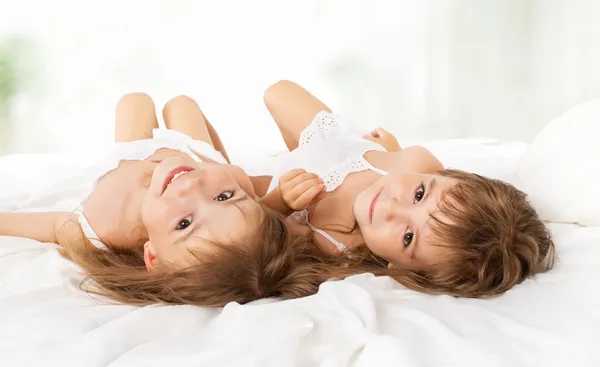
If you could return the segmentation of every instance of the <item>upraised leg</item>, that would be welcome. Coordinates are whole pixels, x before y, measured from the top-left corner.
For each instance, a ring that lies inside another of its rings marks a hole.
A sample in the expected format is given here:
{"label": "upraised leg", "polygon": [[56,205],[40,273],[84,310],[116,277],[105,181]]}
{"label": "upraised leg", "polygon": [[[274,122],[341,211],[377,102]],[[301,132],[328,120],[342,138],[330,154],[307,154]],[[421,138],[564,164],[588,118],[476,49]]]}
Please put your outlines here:
{"label": "upraised leg", "polygon": [[287,80],[283,80],[274,84],[267,89],[264,94],[264,102],[266,106],[277,125],[289,151],[294,150],[298,145],[300,136],[302,132],[313,120],[316,115],[321,111],[332,112],[325,104],[296,83]]}
{"label": "upraised leg", "polygon": [[115,119],[115,142],[125,142],[152,138],[152,130],[159,127],[156,115],[154,102],[146,93],[131,93],[123,96],[118,102],[116,106]]}
{"label": "upraised leg", "polygon": [[169,100],[163,109],[163,117],[167,128],[181,132],[191,137],[196,140],[201,140],[211,145],[222,154],[230,164],[230,161],[225,149],[216,131],[203,114],[199,106],[192,98],[182,95]]}

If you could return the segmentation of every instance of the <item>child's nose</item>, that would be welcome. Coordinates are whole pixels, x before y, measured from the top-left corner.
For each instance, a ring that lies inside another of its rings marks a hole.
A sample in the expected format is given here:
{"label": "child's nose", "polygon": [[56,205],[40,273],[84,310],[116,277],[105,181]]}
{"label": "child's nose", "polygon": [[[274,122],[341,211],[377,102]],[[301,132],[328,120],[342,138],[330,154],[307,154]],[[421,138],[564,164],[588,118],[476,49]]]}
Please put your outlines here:
{"label": "child's nose", "polygon": [[203,170],[196,170],[187,174],[180,178],[182,182],[174,188],[177,190],[175,194],[181,198],[188,198],[191,196],[196,196],[204,193],[204,184],[206,180],[206,172]]}
{"label": "child's nose", "polygon": [[406,222],[408,220],[410,213],[413,208],[410,207],[410,205],[395,197],[393,197],[388,201],[387,210],[384,219],[389,222],[392,221]]}

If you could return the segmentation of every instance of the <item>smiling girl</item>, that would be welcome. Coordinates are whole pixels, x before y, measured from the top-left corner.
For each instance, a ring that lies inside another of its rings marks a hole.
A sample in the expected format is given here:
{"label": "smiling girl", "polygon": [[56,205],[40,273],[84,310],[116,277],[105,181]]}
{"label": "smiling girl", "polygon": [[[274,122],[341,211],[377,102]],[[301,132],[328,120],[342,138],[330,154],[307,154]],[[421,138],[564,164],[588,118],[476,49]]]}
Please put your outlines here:
{"label": "smiling girl", "polygon": [[265,92],[265,104],[278,126],[290,152],[281,156],[265,202],[285,215],[292,215],[302,226],[293,226],[297,231],[308,234],[327,253],[345,255],[352,259],[370,260],[372,272],[389,275],[411,288],[419,291],[469,297],[480,297],[500,294],[528,277],[551,268],[554,262],[554,245],[548,231],[523,193],[508,183],[461,171],[446,169],[427,149],[417,146],[401,148],[395,138],[382,128],[365,135],[346,120],[332,113],[329,107],[295,83],[281,80]]}
{"label": "smiling girl", "polygon": [[335,259],[309,244],[305,236],[289,232],[282,216],[260,204],[256,190],[266,191],[261,177],[250,177],[239,167],[229,164],[220,139],[195,102],[186,96],[175,97],[162,109],[167,130],[159,130],[153,101],[146,94],[135,93],[126,95],[117,103],[115,135],[116,144],[103,160],[84,173],[91,178],[88,193],[73,212],[23,213],[0,213],[0,235],[26,237],[40,241],[57,243],[62,254],[79,266],[85,276],[84,289],[119,302],[135,305],[158,303],[220,306],[233,301],[243,303],[267,297],[295,298],[315,293],[322,282],[332,277]]}

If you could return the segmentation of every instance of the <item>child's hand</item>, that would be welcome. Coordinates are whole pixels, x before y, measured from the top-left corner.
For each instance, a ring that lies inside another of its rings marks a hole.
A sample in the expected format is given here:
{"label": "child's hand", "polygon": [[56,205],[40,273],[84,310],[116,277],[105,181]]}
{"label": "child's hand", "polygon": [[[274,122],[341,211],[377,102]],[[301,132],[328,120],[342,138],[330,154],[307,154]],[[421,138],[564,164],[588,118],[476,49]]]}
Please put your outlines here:
{"label": "child's hand", "polygon": [[401,150],[399,143],[393,135],[382,128],[377,128],[368,135],[364,136],[365,139],[379,144],[385,148],[388,152],[392,152]]}
{"label": "child's hand", "polygon": [[321,193],[325,192],[325,186],[320,178],[315,174],[309,173],[302,169],[294,169],[281,176],[279,180],[279,189],[283,200],[288,207],[295,211],[305,210],[310,204],[314,202]]}

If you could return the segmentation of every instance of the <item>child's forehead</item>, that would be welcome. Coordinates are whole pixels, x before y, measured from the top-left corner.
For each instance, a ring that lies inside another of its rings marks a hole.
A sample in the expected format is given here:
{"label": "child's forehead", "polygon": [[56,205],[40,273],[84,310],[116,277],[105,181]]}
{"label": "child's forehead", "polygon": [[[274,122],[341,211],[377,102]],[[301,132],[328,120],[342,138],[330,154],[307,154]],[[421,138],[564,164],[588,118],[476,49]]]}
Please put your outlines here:
{"label": "child's forehead", "polygon": [[453,192],[458,188],[459,181],[455,179],[441,176],[435,176],[435,182],[434,187],[430,186],[430,189],[434,191],[430,194],[435,198],[430,208],[430,217],[427,222],[430,226],[432,222],[448,222],[450,219],[447,214],[449,210],[457,207],[458,203],[454,197]]}
{"label": "child's forehead", "polygon": [[263,208],[253,200],[248,200],[248,202],[241,205],[235,205],[227,212],[227,216],[218,221],[212,223],[212,226],[199,231],[193,235],[180,238],[177,242],[183,244],[188,248],[201,248],[210,245],[215,246],[245,245],[250,242],[259,235],[267,218],[267,214]]}
{"label": "child's forehead", "polygon": [[435,209],[430,212],[429,217],[426,223],[427,231],[427,237],[425,242],[429,245],[437,247],[447,247],[448,239],[445,239],[443,233],[454,225],[458,224],[456,221],[463,209],[460,204],[453,195],[454,193],[453,189],[456,189],[459,181],[455,179],[450,179],[439,188],[438,197],[438,201]]}
{"label": "child's forehead", "polygon": [[451,200],[451,196],[452,195],[448,196],[449,193],[456,189],[460,181],[454,178],[446,177],[445,176],[431,175],[433,176],[431,180],[435,182],[435,190],[438,197],[438,202],[442,203],[448,200]]}
{"label": "child's forehead", "polygon": [[453,187],[460,182],[460,180],[456,178],[437,174],[429,174],[425,176],[429,176],[435,179],[440,184],[440,188],[445,189],[449,189],[447,188]]}

